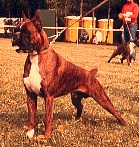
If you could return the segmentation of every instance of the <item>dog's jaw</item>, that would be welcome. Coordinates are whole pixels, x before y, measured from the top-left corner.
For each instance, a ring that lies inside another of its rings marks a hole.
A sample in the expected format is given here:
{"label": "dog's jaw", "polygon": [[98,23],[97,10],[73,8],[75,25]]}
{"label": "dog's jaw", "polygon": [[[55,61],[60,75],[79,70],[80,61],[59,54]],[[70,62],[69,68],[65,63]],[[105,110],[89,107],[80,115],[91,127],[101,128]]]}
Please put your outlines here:
{"label": "dog's jaw", "polygon": [[29,139],[33,138],[34,134],[34,129],[31,130],[27,132],[27,137],[28,135]]}

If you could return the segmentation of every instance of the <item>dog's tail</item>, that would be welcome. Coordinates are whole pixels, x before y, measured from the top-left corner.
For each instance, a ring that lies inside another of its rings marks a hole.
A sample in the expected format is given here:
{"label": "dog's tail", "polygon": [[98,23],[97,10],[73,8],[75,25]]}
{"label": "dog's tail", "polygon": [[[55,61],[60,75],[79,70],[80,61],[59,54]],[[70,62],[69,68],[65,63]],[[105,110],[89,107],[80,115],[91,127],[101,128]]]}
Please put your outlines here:
{"label": "dog's tail", "polygon": [[97,74],[98,70],[97,68],[94,68],[90,71],[91,75],[95,76]]}

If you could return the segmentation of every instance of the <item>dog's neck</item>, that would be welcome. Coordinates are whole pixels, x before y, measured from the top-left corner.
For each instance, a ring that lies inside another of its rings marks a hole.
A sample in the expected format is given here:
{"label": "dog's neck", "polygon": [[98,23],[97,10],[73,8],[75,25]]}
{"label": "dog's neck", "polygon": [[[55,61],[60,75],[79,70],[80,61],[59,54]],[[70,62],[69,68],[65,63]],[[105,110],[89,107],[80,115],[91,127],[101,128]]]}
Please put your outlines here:
{"label": "dog's neck", "polygon": [[[41,53],[50,48],[50,43],[47,35],[43,29],[42,29],[41,33],[43,37],[44,41],[43,39],[44,45],[43,43],[41,50],[40,48],[40,53]],[[45,34],[45,38],[44,36]]]}
{"label": "dog's neck", "polygon": [[44,48],[41,52],[38,53],[37,51],[34,51],[30,53],[27,53],[31,56],[33,56],[38,55],[44,53],[49,49],[51,48],[50,44],[48,48]]}

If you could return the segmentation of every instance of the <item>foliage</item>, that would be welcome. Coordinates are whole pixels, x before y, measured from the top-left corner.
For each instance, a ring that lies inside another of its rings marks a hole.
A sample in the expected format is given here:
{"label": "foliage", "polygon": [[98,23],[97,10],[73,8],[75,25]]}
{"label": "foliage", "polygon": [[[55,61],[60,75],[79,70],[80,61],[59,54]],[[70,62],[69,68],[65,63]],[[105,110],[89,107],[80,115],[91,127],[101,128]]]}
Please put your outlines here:
{"label": "foliage", "polygon": [[10,17],[21,17],[22,13],[21,12],[23,9],[24,11],[28,16],[30,19],[33,16],[36,9],[46,9],[46,1],[44,0],[32,0],[34,1],[30,0],[0,0],[0,3],[2,7],[0,10],[0,14],[1,16]]}
{"label": "foliage", "polygon": [[[56,11],[56,15],[58,22],[56,23],[61,24],[58,26],[64,26],[64,17],[67,16],[73,16],[71,15],[79,16],[80,14],[80,8],[81,0],[0,0],[0,16],[3,17],[22,17],[22,15],[21,11],[24,10],[25,13],[28,18],[32,18],[36,9],[55,9]],[[120,28],[122,22],[118,19],[118,15],[121,11],[123,5],[126,1],[127,0],[120,1],[122,0],[108,0],[105,4],[96,10],[95,11],[95,16],[97,19],[108,18],[108,11],[110,7],[110,18],[114,19],[114,28]],[[94,7],[96,6],[104,0],[82,0],[83,2],[83,10],[82,14],[84,15]],[[133,0],[136,2],[139,4],[139,0]],[[92,13],[91,13],[87,16],[92,16]],[[109,4],[110,2],[110,6]]]}
{"label": "foliage", "polygon": [[[35,10],[38,9],[46,9],[44,8],[51,9],[56,9],[58,16],[63,15],[65,16],[70,15],[79,15],[80,13],[80,6],[81,0],[67,0],[63,1],[55,0],[17,0],[0,0],[1,9],[0,10],[0,14],[1,16],[5,16],[5,14],[8,18],[10,16],[15,17],[20,16],[22,8],[24,11],[25,9],[26,14],[28,14],[30,18],[31,17],[33,16]],[[84,14],[94,7],[104,0],[83,0],[83,14]],[[111,16],[112,18],[115,13],[119,12],[122,6],[125,2],[125,0],[121,2],[121,0],[109,0],[110,2],[112,12],[111,14],[113,15]],[[96,11],[96,16],[100,18],[103,18],[107,16],[108,6],[108,1],[106,5],[105,3],[104,6],[103,6]],[[135,0],[135,2],[139,3],[139,0]]]}

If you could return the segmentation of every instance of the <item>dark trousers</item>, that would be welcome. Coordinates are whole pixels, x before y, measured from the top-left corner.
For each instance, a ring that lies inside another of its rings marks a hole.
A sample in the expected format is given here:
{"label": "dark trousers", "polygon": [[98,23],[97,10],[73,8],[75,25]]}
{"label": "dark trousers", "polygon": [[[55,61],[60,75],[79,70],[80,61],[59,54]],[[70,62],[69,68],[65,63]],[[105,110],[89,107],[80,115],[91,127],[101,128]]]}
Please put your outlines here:
{"label": "dark trousers", "polygon": [[[136,39],[136,33],[138,26],[137,24],[125,24],[124,27],[124,36],[125,42],[132,41]],[[135,61],[136,57],[136,53],[137,52],[133,53],[133,54],[132,56]]]}
{"label": "dark trousers", "polygon": [[90,38],[89,37],[85,38],[87,37],[82,37],[81,35],[80,39],[80,43],[83,43],[83,39],[84,40],[86,44],[88,42],[86,41]]}

